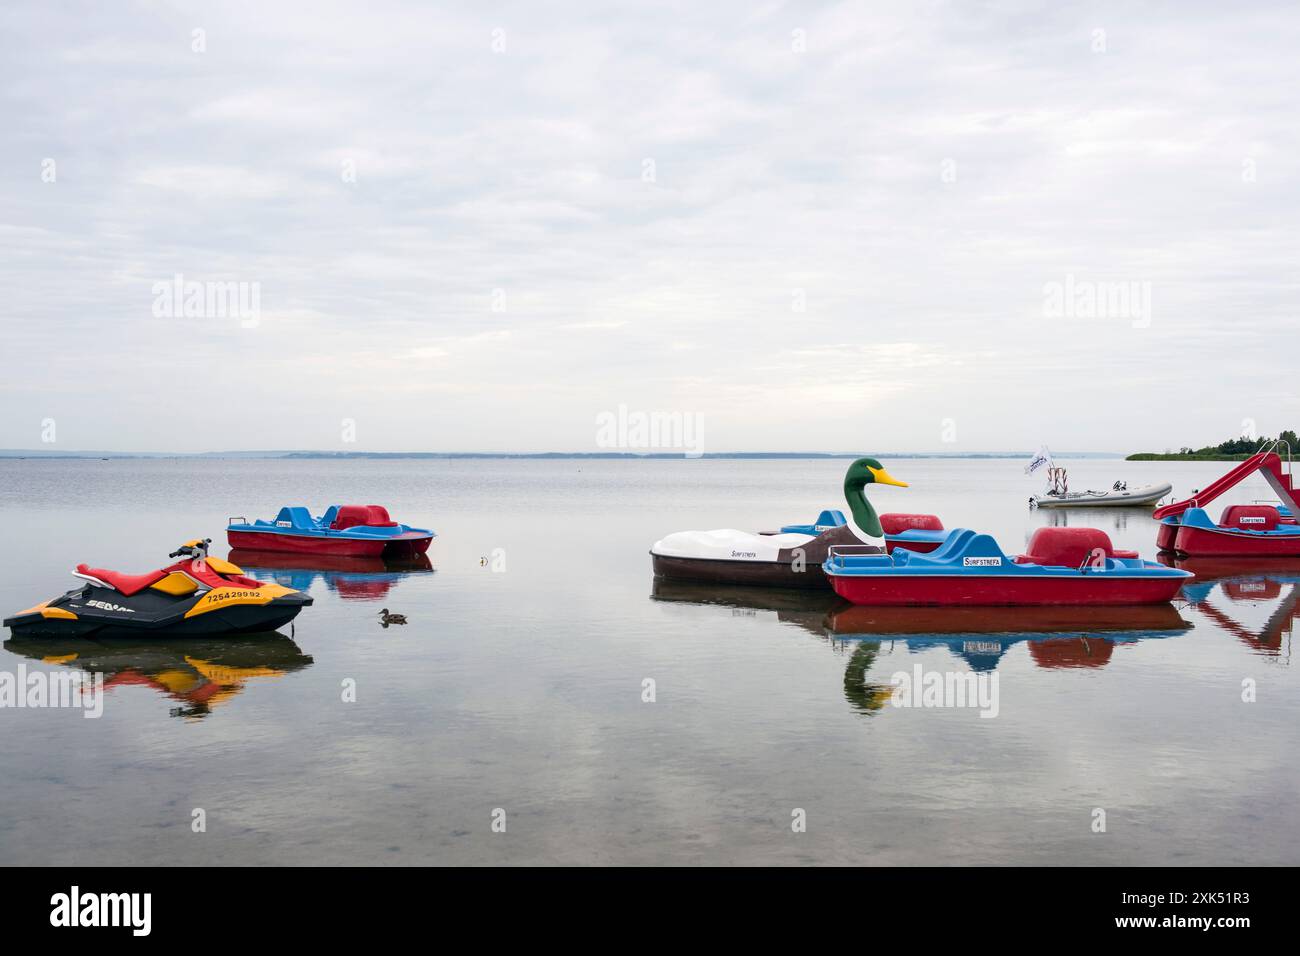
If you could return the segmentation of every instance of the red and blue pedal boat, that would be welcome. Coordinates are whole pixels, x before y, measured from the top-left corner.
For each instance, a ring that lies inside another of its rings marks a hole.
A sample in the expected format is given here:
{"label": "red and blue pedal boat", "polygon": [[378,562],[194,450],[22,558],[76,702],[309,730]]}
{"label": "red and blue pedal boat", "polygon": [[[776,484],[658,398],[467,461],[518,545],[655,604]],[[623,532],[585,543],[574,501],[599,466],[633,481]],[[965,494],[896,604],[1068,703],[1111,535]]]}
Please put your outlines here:
{"label": "red and blue pedal boat", "polygon": [[1184,556],[1221,558],[1300,557],[1300,525],[1296,524],[1288,509],[1266,504],[1241,504],[1226,506],[1217,524],[1203,508],[1189,508],[1180,515],[1164,518],[1159,529],[1158,543],[1162,549]]}
{"label": "red and blue pedal boat", "polygon": [[228,519],[227,537],[230,548],[262,552],[281,552],[306,555],[397,558],[425,554],[435,536],[432,530],[411,527],[393,520],[385,507],[377,505],[332,505],[320,517],[313,517],[305,506],[283,506],[274,519],[249,522],[244,517]]}
{"label": "red and blue pedal boat", "polygon": [[[1276,441],[1232,468],[1229,472],[1189,498],[1163,506],[1153,513],[1158,522],[1157,543],[1159,550],[1184,556],[1213,558],[1300,557],[1300,527],[1295,520],[1300,511],[1300,491],[1293,486],[1293,474],[1289,468],[1290,451],[1285,442]],[[1206,510],[1209,503],[1245,480],[1258,476],[1264,478],[1278,498],[1278,504],[1256,503],[1230,505],[1223,510],[1217,523],[1212,520]],[[1285,464],[1278,452],[1279,447],[1287,451],[1288,460]]]}
{"label": "red and blue pedal boat", "polygon": [[1192,573],[1141,559],[1136,552],[1115,550],[1106,532],[1089,528],[1044,527],[1035,531],[1026,554],[1009,557],[991,536],[968,529],[953,529],[938,548],[925,554],[897,546],[888,554],[854,552],[852,546],[832,547],[822,569],[837,594],[855,604],[867,606],[946,606],[1145,605],[1171,602]]}

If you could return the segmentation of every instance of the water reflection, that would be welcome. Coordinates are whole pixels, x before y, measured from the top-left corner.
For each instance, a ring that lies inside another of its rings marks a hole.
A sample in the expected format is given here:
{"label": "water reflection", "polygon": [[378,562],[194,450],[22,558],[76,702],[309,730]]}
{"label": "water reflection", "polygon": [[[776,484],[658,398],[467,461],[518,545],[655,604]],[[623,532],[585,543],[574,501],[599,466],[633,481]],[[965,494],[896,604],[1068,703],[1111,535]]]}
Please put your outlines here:
{"label": "water reflection", "polygon": [[[1283,558],[1177,558],[1163,552],[1157,559],[1162,563],[1191,571],[1197,576],[1183,587],[1181,594],[1192,610],[1239,640],[1256,654],[1289,664],[1291,643],[1295,622],[1300,615],[1300,560]],[[1266,614],[1261,622],[1258,609]]]}
{"label": "water reflection", "polygon": [[1054,527],[1087,527],[1104,529],[1108,528],[1116,532],[1126,532],[1130,526],[1141,528],[1148,526],[1154,528],[1155,522],[1150,511],[1128,507],[1089,507],[1076,509],[1062,508],[1040,509],[1047,517],[1046,525]]}
{"label": "water reflection", "polygon": [[343,600],[380,601],[387,599],[390,591],[408,575],[434,572],[427,554],[398,558],[329,556],[325,555],[301,555],[236,549],[231,551],[229,559],[251,576],[306,592],[319,579]]}
{"label": "water reflection", "polygon": [[103,674],[105,691],[128,686],[147,686],[179,703],[169,714],[189,720],[201,719],[240,693],[249,681],[278,677],[305,668],[314,662],[290,638],[275,632],[211,638],[190,637],[180,638],[11,638],[3,644],[6,650],[43,663],[77,668],[88,675]]}
{"label": "water reflection", "polygon": [[1023,642],[1035,667],[1047,670],[1101,668],[1109,664],[1116,647],[1180,635],[1192,627],[1172,605],[1114,607],[868,607],[853,605],[832,594],[792,590],[722,587],[655,580],[651,596],[656,600],[689,603],[772,615],[778,622],[792,624],[840,647],[853,646],[844,676],[844,694],[850,705],[865,712],[877,712],[889,702],[892,686],[871,680],[869,673],[879,654],[905,650],[911,654],[942,647],[976,672],[995,670],[1010,648]]}
{"label": "water reflection", "polygon": [[826,633],[824,624],[828,610],[845,602],[830,590],[817,590],[723,586],[673,581],[655,578],[652,587],[652,599],[660,601],[713,606],[729,609],[731,616],[768,616],[780,623],[793,625],[821,637]]}
{"label": "water reflection", "polygon": [[1120,607],[991,607],[875,608],[850,605],[835,608],[827,617],[827,630],[841,640],[886,639],[913,652],[943,646],[975,670],[992,670],[1013,645],[1027,642],[1029,655],[1038,667],[1048,669],[1101,667],[1108,663],[1116,645],[1179,635],[1192,627],[1172,605]]}

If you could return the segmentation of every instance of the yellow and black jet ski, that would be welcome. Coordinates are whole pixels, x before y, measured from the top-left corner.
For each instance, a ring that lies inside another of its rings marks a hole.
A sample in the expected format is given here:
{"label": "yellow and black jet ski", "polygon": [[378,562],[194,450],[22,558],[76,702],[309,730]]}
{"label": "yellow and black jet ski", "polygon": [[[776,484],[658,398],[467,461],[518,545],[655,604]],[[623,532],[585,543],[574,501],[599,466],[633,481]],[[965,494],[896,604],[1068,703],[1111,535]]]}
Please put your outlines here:
{"label": "yellow and black jet ski", "polygon": [[2,621],[17,636],[144,636],[150,633],[178,635],[208,635],[271,631],[292,621],[303,608],[312,604],[312,598],[300,591],[246,577],[238,566],[207,554],[210,539],[195,539],[168,556],[182,559],[169,566],[142,574],[128,574],[79,564],[73,573],[83,584],[63,595],[20,612]]}

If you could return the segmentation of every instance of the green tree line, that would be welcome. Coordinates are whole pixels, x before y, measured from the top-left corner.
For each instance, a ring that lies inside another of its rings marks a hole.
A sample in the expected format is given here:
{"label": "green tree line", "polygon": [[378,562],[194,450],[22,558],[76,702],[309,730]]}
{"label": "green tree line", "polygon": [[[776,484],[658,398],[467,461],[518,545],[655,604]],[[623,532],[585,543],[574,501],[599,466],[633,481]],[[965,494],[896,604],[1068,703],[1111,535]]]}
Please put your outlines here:
{"label": "green tree line", "polygon": [[[1183,446],[1176,453],[1167,449],[1162,453],[1142,452],[1128,455],[1126,459],[1132,461],[1147,460],[1172,460],[1177,459],[1200,460],[1242,460],[1261,450],[1272,440],[1268,439],[1252,439],[1245,437],[1237,437],[1226,440],[1217,445],[1198,448]],[[1294,430],[1283,430],[1277,440],[1288,444],[1293,453],[1300,454],[1300,442]],[[1285,455],[1287,449],[1283,448],[1279,450]]]}
{"label": "green tree line", "polygon": [[[1251,439],[1243,436],[1226,440],[1216,446],[1207,446],[1197,449],[1186,446],[1180,448],[1178,454],[1186,456],[1235,455],[1252,455],[1263,447],[1267,440]],[[1279,436],[1279,441],[1288,443],[1293,451],[1300,452],[1300,442],[1294,430],[1283,430]]]}

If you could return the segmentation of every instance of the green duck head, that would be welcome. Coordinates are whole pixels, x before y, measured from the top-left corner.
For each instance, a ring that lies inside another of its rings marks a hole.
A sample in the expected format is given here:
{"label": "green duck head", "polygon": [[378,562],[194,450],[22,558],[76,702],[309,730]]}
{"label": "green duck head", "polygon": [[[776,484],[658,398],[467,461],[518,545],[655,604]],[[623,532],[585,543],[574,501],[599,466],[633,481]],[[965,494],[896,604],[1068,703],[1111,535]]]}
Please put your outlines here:
{"label": "green duck head", "polygon": [[853,516],[855,524],[870,537],[883,537],[884,533],[877,515],[866,494],[865,489],[868,484],[880,484],[907,487],[907,484],[892,477],[878,460],[871,458],[861,458],[854,461],[847,470],[844,482],[844,492],[847,504]]}

